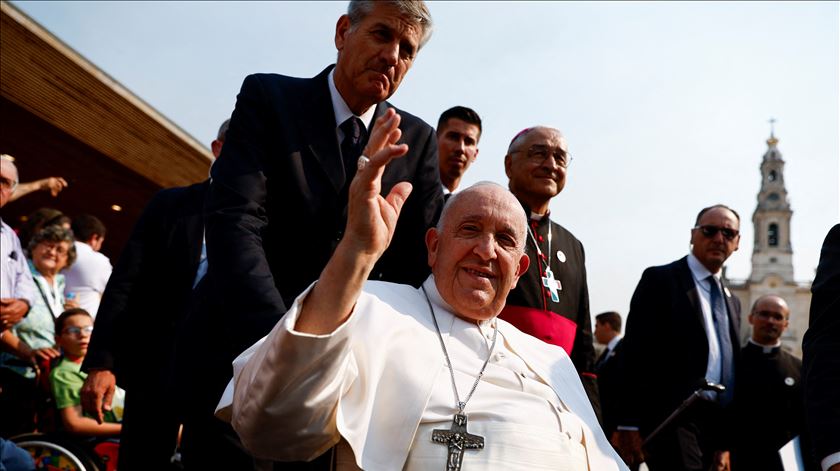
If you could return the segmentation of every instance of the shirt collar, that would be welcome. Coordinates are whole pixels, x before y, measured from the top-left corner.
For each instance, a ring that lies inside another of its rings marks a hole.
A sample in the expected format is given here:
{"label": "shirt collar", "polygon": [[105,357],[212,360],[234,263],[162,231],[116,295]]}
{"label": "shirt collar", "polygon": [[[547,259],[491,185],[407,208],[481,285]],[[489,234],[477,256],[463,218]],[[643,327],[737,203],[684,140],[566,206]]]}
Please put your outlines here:
{"label": "shirt collar", "polygon": [[615,348],[618,343],[622,338],[620,335],[616,335],[614,338],[609,341],[607,345],[607,349],[612,352]]}
{"label": "shirt collar", "polygon": [[714,274],[707,269],[693,254],[689,252],[687,260],[689,267],[693,275],[696,280],[705,280],[708,276],[713,275],[719,283],[721,270]]}
{"label": "shirt collar", "polygon": [[[337,89],[334,80],[334,73],[335,69],[333,67],[328,76],[328,82],[332,104],[336,121],[336,127],[338,127],[348,119],[354,115]],[[372,120],[375,112],[376,107],[375,105],[368,108],[362,115],[358,117],[364,125],[366,130],[370,130]]]}

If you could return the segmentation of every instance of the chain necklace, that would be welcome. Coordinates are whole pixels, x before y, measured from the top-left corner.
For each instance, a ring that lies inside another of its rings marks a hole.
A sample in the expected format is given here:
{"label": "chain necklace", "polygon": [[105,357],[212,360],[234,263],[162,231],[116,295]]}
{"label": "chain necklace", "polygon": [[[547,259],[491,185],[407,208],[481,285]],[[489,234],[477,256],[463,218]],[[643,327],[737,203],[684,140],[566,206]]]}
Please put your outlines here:
{"label": "chain necklace", "polygon": [[432,433],[432,442],[446,445],[448,449],[446,471],[460,471],[465,449],[475,449],[479,450],[484,448],[484,438],[467,432],[467,422],[468,418],[464,411],[466,406],[476,389],[484,373],[495,346],[498,332],[498,324],[494,324],[494,333],[487,357],[473,384],[471,389],[463,401],[460,400],[454,374],[454,370],[439,327],[433,307],[425,287],[421,287],[431,313],[436,330],[449,370],[458,411],[454,414],[453,423],[450,430],[442,429],[434,429]]}
{"label": "chain necklace", "polygon": [[[544,276],[541,276],[542,286],[548,289],[552,302],[560,302],[559,291],[563,289],[560,281],[556,280],[550,267],[551,259],[551,247],[552,229],[549,224],[547,236],[547,252],[548,256],[543,255],[535,235],[535,229],[528,223],[528,233],[535,246],[539,258],[545,265]],[[545,297],[543,294],[544,309],[547,309],[545,305]]]}

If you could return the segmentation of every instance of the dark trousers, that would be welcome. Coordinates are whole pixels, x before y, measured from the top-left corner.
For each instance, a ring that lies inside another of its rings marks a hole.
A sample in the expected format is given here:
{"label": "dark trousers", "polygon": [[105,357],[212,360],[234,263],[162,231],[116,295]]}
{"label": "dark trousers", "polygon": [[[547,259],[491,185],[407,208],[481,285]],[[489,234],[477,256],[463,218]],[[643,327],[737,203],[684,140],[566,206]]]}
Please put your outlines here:
{"label": "dark trousers", "polygon": [[695,403],[688,409],[671,425],[664,429],[645,446],[646,463],[650,471],[708,471],[713,461],[715,451],[726,449],[725,442],[726,425],[724,411],[715,403],[703,400]]}
{"label": "dark trousers", "polygon": [[36,401],[39,396],[35,380],[28,379],[10,369],[0,367],[0,437],[9,438],[16,435],[33,432],[35,428]]}
{"label": "dark trousers", "polygon": [[121,471],[168,470],[171,466],[171,459],[176,448],[180,421],[176,412],[170,407],[175,401],[167,401],[163,398],[150,397],[145,391],[136,390],[132,392],[127,391],[125,409],[120,437],[120,456],[119,463]]}
{"label": "dark trousers", "polygon": [[259,469],[258,462],[245,451],[237,435],[230,425],[212,416],[202,417],[188,417],[184,424],[181,446],[181,452],[184,469],[188,471],[193,470],[200,471],[216,469],[251,471]]}
{"label": "dark trousers", "polygon": [[332,449],[310,462],[273,462],[252,458],[243,447],[233,428],[228,424],[214,417],[198,419],[190,419],[185,422],[181,445],[182,462],[186,471],[200,471],[217,469],[251,471],[273,470],[278,471],[327,471],[331,470]]}

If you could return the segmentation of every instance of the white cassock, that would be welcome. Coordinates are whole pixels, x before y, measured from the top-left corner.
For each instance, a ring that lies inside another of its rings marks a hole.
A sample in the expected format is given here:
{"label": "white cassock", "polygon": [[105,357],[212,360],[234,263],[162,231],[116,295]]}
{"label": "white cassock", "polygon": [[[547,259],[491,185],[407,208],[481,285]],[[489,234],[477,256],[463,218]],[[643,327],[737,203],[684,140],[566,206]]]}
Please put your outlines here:
{"label": "white cassock", "polygon": [[[375,470],[443,470],[448,452],[447,446],[431,442],[432,429],[449,429],[456,409],[452,382],[424,293],[410,286],[379,282],[367,282],[350,318],[330,335],[312,335],[293,331],[302,303],[312,286],[304,292],[270,334],[241,354],[234,362],[234,376],[219,404],[216,415],[232,422],[245,447],[257,457],[284,461],[311,460],[341,441],[338,451],[339,468]],[[499,332],[495,349],[476,391],[466,406],[469,433],[484,436],[484,450],[465,450],[462,470],[535,470],[606,471],[627,469],[604,436],[575,369],[564,350],[523,333],[503,320],[497,320]],[[433,305],[455,372],[455,379],[462,402],[468,393],[488,353],[493,330],[489,321],[480,325],[459,319],[439,296],[432,276],[423,284]]]}

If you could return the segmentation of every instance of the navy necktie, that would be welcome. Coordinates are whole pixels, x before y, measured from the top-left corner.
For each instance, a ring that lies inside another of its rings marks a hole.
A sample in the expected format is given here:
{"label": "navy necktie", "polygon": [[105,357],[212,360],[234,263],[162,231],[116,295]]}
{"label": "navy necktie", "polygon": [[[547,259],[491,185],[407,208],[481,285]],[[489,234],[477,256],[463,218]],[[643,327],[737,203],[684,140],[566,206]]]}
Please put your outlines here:
{"label": "navy necktie", "polygon": [[349,186],[356,172],[358,158],[361,156],[364,145],[366,132],[363,124],[359,118],[352,116],[339,125],[344,134],[344,138],[341,145],[341,150],[345,171],[345,186]]}
{"label": "navy necktie", "polygon": [[733,357],[733,352],[726,306],[718,284],[714,277],[710,275],[707,279],[710,285],[710,301],[712,316],[720,346],[721,368],[721,384],[727,388],[720,398],[721,405],[727,405],[732,399],[734,386]]}

